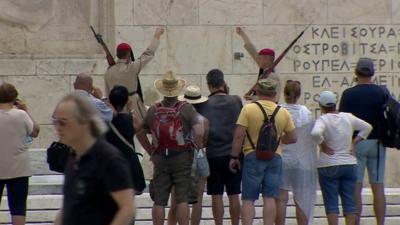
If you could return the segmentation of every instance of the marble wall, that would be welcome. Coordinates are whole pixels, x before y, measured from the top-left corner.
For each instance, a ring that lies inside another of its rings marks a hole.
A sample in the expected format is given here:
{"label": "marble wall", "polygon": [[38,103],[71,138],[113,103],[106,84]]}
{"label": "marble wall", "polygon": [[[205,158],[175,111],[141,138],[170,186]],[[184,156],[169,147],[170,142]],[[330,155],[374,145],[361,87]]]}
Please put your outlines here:
{"label": "marble wall", "polygon": [[[376,60],[377,76],[376,82],[387,86],[399,98],[400,75],[400,42],[398,42],[400,33],[400,2],[396,0],[198,0],[89,0],[85,1],[49,0],[36,1],[24,6],[22,0],[4,0],[0,5],[0,44],[0,79],[16,84],[23,99],[27,101],[33,115],[42,124],[42,133],[32,147],[45,147],[55,138],[50,123],[50,116],[57,101],[65,94],[71,91],[74,77],[81,72],[94,74],[96,86],[104,87],[102,76],[107,66],[102,51],[94,39],[88,28],[90,24],[94,25],[103,35],[111,50],[118,42],[129,42],[137,58],[149,43],[157,26],[164,25],[166,29],[155,57],[143,70],[140,78],[143,83],[146,104],[151,104],[160,97],[152,86],[154,79],[160,78],[166,70],[172,70],[193,84],[198,84],[206,95],[205,75],[210,69],[217,68],[223,70],[232,93],[242,96],[256,80],[257,67],[245,50],[241,39],[235,32],[235,27],[240,26],[246,31],[257,48],[270,47],[275,49],[278,55],[308,24],[312,24],[277,68],[283,81],[287,79],[296,79],[302,81],[303,91],[300,103],[308,105],[318,116],[316,100],[318,93],[323,90],[333,90],[339,94],[352,85],[353,73],[355,63],[360,56],[367,56]],[[40,24],[35,24],[8,15],[4,7],[12,7],[21,11],[35,8],[35,2],[51,7],[41,17]],[[388,150],[387,175],[388,186],[399,187],[400,183],[394,176],[400,171],[398,161],[400,154],[396,151]],[[238,60],[233,57],[236,52],[244,53],[244,57]]]}

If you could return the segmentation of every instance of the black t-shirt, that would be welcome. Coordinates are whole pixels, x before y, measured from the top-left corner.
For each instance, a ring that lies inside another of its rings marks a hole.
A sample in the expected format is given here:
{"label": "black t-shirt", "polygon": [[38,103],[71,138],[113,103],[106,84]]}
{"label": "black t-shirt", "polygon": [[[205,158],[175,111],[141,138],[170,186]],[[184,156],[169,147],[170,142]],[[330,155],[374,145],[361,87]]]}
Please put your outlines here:
{"label": "black t-shirt", "polygon": [[226,156],[231,154],[232,148],[233,134],[236,127],[236,123],[238,118],[241,111],[242,105],[240,98],[238,96],[228,95],[214,95],[209,97],[208,101],[203,104],[200,110],[202,115],[208,119],[210,124],[209,131],[208,141],[207,146],[207,157],[211,158],[214,157]]}
{"label": "black t-shirt", "polygon": [[193,105],[193,106],[198,113],[203,116],[204,116],[205,112],[207,109],[207,102],[202,102],[204,103],[194,104]]}
{"label": "black t-shirt", "polygon": [[[145,187],[145,180],[142,167],[138,158],[134,150],[131,148],[117,136],[117,135],[110,127],[106,135],[106,140],[118,149],[128,161],[130,166],[130,170],[132,178],[132,182],[135,190],[141,192]],[[135,134],[135,130],[133,126],[133,120],[132,115],[126,113],[119,113],[111,120],[113,125],[123,137],[125,140],[131,144],[133,148],[135,148],[133,138]]]}
{"label": "black t-shirt", "polygon": [[344,112],[348,112],[365,121],[372,125],[373,129],[368,138],[369,139],[378,139],[380,126],[382,126],[382,122],[384,119],[383,110],[383,106],[386,101],[386,95],[382,87],[374,84],[361,84],[345,90],[342,95],[339,107],[339,111]]}
{"label": "black t-shirt", "polygon": [[[111,122],[114,126],[125,139],[127,141],[134,147],[133,138],[135,134],[135,130],[133,126],[133,120],[131,115],[127,113],[118,113],[112,120],[112,122]],[[111,128],[110,128],[106,134],[106,140],[113,145],[118,149],[121,150],[122,153],[129,158],[133,152],[133,150],[128,146],[113,132]]]}
{"label": "black t-shirt", "polygon": [[109,225],[114,217],[118,209],[116,202],[112,198],[111,193],[122,190],[132,188],[132,186],[127,162],[115,147],[105,141],[100,139],[90,149],[87,154],[83,155],[78,163],[74,157],[70,157],[66,167],[65,180],[63,191],[64,195],[62,225]]}

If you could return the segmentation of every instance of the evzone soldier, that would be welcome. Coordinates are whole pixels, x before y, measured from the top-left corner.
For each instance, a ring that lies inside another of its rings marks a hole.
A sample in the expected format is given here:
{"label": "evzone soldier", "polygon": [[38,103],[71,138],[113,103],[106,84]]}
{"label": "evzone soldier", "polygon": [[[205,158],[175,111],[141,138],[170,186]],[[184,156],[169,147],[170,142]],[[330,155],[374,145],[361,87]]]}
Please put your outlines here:
{"label": "evzone soldier", "polygon": [[114,86],[119,85],[124,86],[128,89],[130,98],[132,102],[133,109],[137,112],[141,119],[143,119],[146,112],[146,109],[143,102],[143,95],[139,79],[139,74],[142,68],[153,58],[158,47],[160,42],[160,38],[164,32],[164,27],[158,27],[155,32],[153,40],[144,52],[135,60],[132,50],[131,46],[126,43],[122,43],[118,45],[116,51],[118,59],[113,65],[112,60],[110,64],[109,56],[106,57],[110,65],[105,74],[105,90],[107,95]]}

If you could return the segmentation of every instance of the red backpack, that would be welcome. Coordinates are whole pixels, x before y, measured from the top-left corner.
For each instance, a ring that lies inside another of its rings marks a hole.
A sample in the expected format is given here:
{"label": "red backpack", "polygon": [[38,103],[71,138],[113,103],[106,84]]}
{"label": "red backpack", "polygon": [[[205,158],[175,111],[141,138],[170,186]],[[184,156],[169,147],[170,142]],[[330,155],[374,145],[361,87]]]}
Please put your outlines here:
{"label": "red backpack", "polygon": [[189,145],[186,141],[185,143],[183,126],[182,117],[180,112],[182,108],[187,102],[182,101],[178,101],[171,107],[164,106],[162,103],[157,103],[155,106],[155,118],[152,125],[152,131],[158,141],[157,151],[161,151],[169,149],[178,150],[186,150]]}

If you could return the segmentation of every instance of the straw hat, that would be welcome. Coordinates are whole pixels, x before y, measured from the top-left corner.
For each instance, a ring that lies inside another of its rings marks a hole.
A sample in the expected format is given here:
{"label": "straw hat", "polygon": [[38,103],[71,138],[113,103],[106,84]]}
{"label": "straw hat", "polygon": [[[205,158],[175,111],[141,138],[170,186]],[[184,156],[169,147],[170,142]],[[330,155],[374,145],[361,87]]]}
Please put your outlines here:
{"label": "straw hat", "polygon": [[186,83],[186,81],[182,79],[178,79],[172,71],[168,71],[164,76],[164,78],[155,80],[154,85],[158,92],[160,92],[163,96],[168,97],[174,97],[178,96],[184,87]]}
{"label": "straw hat", "polygon": [[208,97],[202,96],[200,88],[196,85],[189,85],[185,90],[184,95],[179,96],[178,99],[178,100],[183,101],[185,101],[191,104],[197,104],[205,102],[208,100]]}

